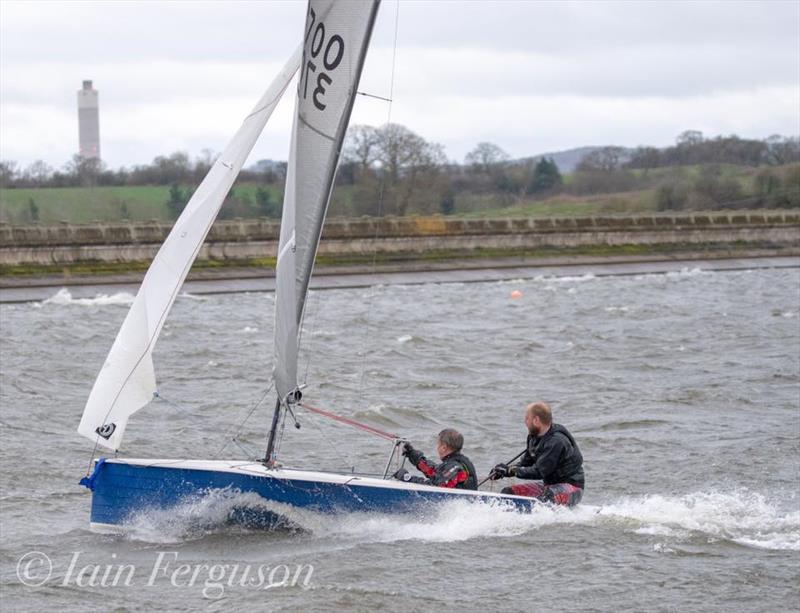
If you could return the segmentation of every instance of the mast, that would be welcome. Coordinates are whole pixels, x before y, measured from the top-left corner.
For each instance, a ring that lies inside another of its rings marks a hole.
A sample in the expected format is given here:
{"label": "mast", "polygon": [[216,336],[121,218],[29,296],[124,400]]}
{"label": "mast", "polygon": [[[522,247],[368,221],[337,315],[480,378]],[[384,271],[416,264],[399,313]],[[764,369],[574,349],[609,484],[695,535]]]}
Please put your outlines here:
{"label": "mast", "polygon": [[264,462],[270,468],[273,464],[274,458],[273,458],[277,428],[280,415],[280,408],[281,404],[280,399],[277,399],[275,408],[273,414],[270,431],[269,431],[267,447]]}

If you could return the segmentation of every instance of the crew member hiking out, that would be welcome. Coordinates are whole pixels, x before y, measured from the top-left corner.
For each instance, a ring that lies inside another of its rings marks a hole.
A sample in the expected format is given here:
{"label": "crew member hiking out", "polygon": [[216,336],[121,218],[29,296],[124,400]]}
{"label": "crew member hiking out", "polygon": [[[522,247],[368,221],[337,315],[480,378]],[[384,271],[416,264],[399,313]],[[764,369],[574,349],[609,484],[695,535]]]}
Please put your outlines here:
{"label": "crew member hiking out", "polygon": [[457,431],[453,429],[445,429],[440,432],[438,436],[437,450],[441,463],[437,464],[431,462],[420,452],[408,443],[404,444],[403,455],[407,457],[414,466],[424,474],[425,478],[410,475],[406,469],[401,469],[394,473],[393,477],[402,481],[433,485],[441,487],[477,490],[477,484],[476,472],[472,463],[461,451],[463,444],[463,436]]}
{"label": "crew member hiking out", "polygon": [[522,483],[503,488],[501,493],[532,497],[559,505],[574,506],[580,502],[584,487],[583,457],[574,438],[564,426],[552,422],[552,413],[550,408],[544,401],[527,405],[525,413],[525,423],[528,429],[527,447],[518,465],[497,464],[492,470],[489,478],[494,480],[511,477],[535,481],[531,483]]}

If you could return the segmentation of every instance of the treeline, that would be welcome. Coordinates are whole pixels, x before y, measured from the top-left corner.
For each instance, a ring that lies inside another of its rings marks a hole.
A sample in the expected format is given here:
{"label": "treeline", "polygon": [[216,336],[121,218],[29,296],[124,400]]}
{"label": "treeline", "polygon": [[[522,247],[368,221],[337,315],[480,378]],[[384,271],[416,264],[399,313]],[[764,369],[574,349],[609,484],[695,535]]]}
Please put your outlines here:
{"label": "treeline", "polygon": [[[39,159],[22,170],[15,161],[0,161],[0,188],[78,187],[163,185],[186,184],[196,185],[200,183],[216,160],[217,154],[205,149],[201,155],[192,161],[186,152],[175,152],[168,156],[157,156],[150,165],[139,165],[129,168],[109,169],[101,160],[76,155],[58,171]],[[286,162],[280,162],[263,171],[242,170],[238,179],[245,182],[261,181],[269,184],[282,182],[285,176]]]}
{"label": "treeline", "polygon": [[[675,146],[662,149],[641,147],[632,151],[617,147],[598,148],[585,156],[572,174],[568,193],[579,195],[628,192],[635,190],[653,190],[656,207],[658,211],[759,208],[800,208],[800,138],[772,136],[762,141],[743,139],[736,136],[705,138],[701,132],[690,130],[682,133],[677,137]],[[732,171],[730,167],[739,167],[739,171]]]}
{"label": "treeline", "polygon": [[[513,159],[496,144],[481,142],[459,163],[448,160],[441,145],[428,141],[402,125],[389,124],[379,127],[355,125],[348,132],[332,202],[331,215],[366,215],[449,214],[503,207],[557,196],[581,197],[639,192],[651,199],[652,208],[663,210],[777,207],[800,207],[800,138],[775,136],[762,140],[743,139],[736,136],[705,138],[701,132],[690,130],[678,135],[675,146],[659,149],[644,146],[634,150],[617,147],[597,147],[585,155],[573,172],[563,176],[554,158]],[[207,150],[193,160],[183,151],[155,158],[151,164],[111,170],[98,161],[77,156],[57,171],[40,160],[21,170],[14,162],[0,161],[0,188],[165,185],[165,203],[172,217],[177,216],[215,160],[215,154]],[[222,210],[222,217],[280,216],[280,200],[286,173],[286,162],[268,162],[242,171]],[[242,184],[256,185],[256,189],[241,189]]]}
{"label": "treeline", "polygon": [[675,166],[706,164],[726,164],[752,166],[769,165],[783,165],[800,162],[800,139],[774,135],[762,141],[743,139],[736,136],[720,136],[707,140],[701,131],[687,130],[678,136],[675,146],[662,149],[650,147],[641,147],[635,150],[625,165],[629,168],[637,168],[642,169]]}

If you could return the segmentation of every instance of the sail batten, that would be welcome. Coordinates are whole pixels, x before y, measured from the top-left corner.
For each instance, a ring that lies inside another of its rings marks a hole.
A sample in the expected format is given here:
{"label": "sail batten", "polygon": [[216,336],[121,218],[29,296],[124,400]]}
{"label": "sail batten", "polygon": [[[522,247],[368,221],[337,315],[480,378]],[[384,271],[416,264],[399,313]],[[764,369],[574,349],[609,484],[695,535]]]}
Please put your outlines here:
{"label": "sail batten", "polygon": [[296,104],[284,198],[276,276],[275,355],[274,377],[279,400],[294,397],[298,387],[297,378],[298,333],[309,283],[345,135],[380,0],[309,0],[302,60],[297,89]]}
{"label": "sail batten", "polygon": [[159,250],[146,274],[141,286],[90,393],[79,427],[78,432],[101,446],[114,450],[119,448],[130,415],[151,401],[156,390],[152,352],[167,315],[209,231],[228,192],[263,128],[300,65],[302,50],[301,46],[293,54],[243,123],[195,192]]}

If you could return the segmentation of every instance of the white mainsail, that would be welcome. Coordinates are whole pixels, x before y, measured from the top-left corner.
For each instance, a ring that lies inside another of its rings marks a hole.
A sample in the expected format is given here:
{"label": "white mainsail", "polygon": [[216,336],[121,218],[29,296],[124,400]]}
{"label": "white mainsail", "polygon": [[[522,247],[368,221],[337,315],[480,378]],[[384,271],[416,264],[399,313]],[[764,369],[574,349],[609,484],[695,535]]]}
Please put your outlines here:
{"label": "white mainsail", "polygon": [[167,315],[190,268],[226,196],[256,141],[300,64],[302,47],[298,47],[248,116],[195,192],[154,259],[91,391],[78,429],[79,433],[102,446],[114,450],[119,448],[129,416],[151,401],[157,388],[152,358],[152,352]]}
{"label": "white mainsail", "polygon": [[338,163],[369,41],[380,0],[310,0],[306,24],[302,63],[298,83],[295,115],[283,207],[276,276],[275,362],[274,371],[275,383],[280,401],[292,399],[298,387],[297,378],[298,327],[302,316],[308,286]]}

